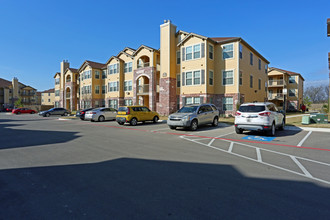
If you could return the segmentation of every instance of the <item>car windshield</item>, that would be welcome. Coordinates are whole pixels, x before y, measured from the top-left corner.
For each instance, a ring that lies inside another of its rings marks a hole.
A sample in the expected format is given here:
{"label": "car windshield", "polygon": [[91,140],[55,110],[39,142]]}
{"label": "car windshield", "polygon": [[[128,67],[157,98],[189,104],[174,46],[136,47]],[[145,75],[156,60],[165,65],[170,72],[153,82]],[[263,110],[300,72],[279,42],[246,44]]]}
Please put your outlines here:
{"label": "car windshield", "polygon": [[240,112],[260,112],[265,111],[265,106],[261,105],[260,106],[256,105],[248,105],[244,106],[240,106],[239,109]]}
{"label": "car windshield", "polygon": [[120,111],[125,112],[127,111],[127,107],[119,107],[118,112]]}
{"label": "car windshield", "polygon": [[179,113],[192,113],[196,111],[198,107],[199,106],[185,106],[181,108],[178,112]]}

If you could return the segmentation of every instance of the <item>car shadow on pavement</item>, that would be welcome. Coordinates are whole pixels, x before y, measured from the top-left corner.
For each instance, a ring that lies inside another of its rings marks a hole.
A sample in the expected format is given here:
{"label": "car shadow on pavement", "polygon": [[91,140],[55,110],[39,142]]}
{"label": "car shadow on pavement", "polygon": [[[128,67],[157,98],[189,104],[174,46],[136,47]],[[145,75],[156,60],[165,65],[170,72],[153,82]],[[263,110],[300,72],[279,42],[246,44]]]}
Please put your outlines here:
{"label": "car shadow on pavement", "polygon": [[310,182],[278,179],[248,177],[232,166],[224,165],[139,159],[123,158],[103,162],[83,164],[0,170],[1,195],[0,214],[1,219],[143,219],[284,219],[327,219],[330,215],[330,189]]}
{"label": "car shadow on pavement", "polygon": [[[63,143],[73,140],[79,137],[78,132],[59,131],[37,130],[33,130],[12,128],[10,127],[15,127],[24,125],[23,123],[21,124],[15,123],[17,124],[10,124],[5,122],[13,122],[12,120],[6,120],[0,119],[0,149],[4,149],[24,147],[28,147],[35,146],[52,144]],[[16,119],[14,122],[18,122]]]}
{"label": "car shadow on pavement", "polygon": [[[276,130],[275,136],[273,137],[278,137],[293,136],[303,131],[301,130],[285,130],[279,131],[281,130]],[[270,136],[267,133],[258,131],[244,131],[243,134],[245,135],[249,135],[266,136]]]}

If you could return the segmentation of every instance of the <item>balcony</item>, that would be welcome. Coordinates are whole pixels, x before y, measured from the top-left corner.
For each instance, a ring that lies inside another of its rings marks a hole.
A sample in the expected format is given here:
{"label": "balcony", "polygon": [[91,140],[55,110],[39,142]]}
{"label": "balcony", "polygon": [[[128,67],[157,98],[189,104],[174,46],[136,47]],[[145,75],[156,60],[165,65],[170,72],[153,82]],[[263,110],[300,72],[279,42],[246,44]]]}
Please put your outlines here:
{"label": "balcony", "polygon": [[150,65],[150,63],[148,62],[144,63],[139,63],[137,66],[137,68],[142,68],[151,66]]}
{"label": "balcony", "polygon": [[33,92],[24,92],[24,91],[20,94],[23,96],[33,96],[37,93]]}
{"label": "balcony", "polygon": [[137,94],[140,95],[148,95],[149,93],[149,84],[142,84],[144,85],[139,85],[137,88]]}
{"label": "balcony", "polygon": [[268,94],[268,100],[283,100],[284,98],[283,93],[275,93],[271,94]]}
{"label": "balcony", "polygon": [[284,81],[282,80],[269,80],[268,83],[268,87],[274,87],[279,86],[280,87],[284,86]]}

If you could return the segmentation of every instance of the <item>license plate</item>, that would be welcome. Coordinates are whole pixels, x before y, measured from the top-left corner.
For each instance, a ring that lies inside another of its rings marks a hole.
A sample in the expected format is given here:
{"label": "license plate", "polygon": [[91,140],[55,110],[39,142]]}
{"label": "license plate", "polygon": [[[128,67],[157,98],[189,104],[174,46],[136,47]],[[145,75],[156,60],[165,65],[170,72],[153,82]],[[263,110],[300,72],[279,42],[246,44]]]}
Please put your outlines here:
{"label": "license plate", "polygon": [[251,119],[247,118],[247,122],[251,122]]}

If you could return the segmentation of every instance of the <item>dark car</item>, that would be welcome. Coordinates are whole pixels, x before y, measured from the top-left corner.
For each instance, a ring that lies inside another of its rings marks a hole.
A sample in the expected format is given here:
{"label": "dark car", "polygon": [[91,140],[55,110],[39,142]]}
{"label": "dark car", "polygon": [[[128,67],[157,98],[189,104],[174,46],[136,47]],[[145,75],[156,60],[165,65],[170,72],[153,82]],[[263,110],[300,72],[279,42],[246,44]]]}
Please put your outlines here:
{"label": "dark car", "polygon": [[44,117],[48,117],[52,115],[54,115],[67,116],[70,112],[67,110],[63,108],[53,108],[46,111],[43,111],[39,112],[39,115]]}
{"label": "dark car", "polygon": [[12,112],[14,114],[19,114],[23,113],[23,114],[25,113],[30,114],[34,114],[38,112],[32,109],[26,108],[16,108],[18,109],[13,109]]}
{"label": "dark car", "polygon": [[85,118],[85,116],[86,112],[91,110],[94,108],[89,108],[85,109],[82,110],[78,111],[77,110],[76,117],[78,117],[82,120],[86,119]]}

